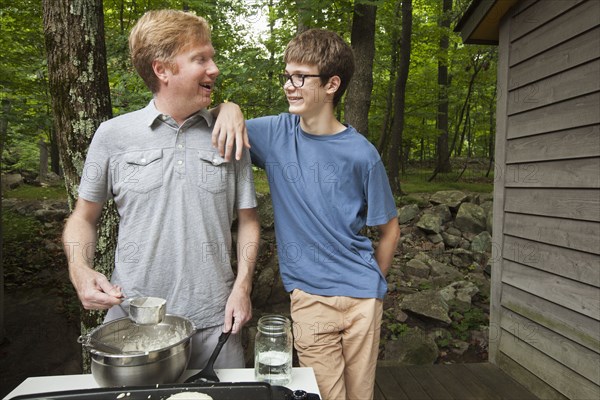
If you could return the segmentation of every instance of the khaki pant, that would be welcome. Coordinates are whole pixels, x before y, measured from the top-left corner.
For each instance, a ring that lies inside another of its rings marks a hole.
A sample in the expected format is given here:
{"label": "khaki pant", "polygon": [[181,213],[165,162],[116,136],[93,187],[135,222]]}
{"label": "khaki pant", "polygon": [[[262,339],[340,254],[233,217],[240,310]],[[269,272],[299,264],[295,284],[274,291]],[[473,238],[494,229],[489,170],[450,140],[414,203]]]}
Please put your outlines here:
{"label": "khaki pant", "polygon": [[367,400],[373,398],[383,305],[382,300],[373,298],[363,299],[336,296],[328,297],[308,294],[296,288],[291,295],[291,314],[294,324],[294,341],[301,367],[313,367],[321,395],[324,400]]}

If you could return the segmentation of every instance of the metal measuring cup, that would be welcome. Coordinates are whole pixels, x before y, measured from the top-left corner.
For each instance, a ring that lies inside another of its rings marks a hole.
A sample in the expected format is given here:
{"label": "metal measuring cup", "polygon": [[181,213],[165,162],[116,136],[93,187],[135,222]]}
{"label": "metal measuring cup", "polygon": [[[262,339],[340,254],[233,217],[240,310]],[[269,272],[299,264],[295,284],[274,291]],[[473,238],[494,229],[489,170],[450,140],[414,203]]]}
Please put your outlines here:
{"label": "metal measuring cup", "polygon": [[131,299],[129,303],[129,316],[132,321],[139,325],[150,325],[162,323],[166,313],[166,300],[158,297],[136,297],[138,298]]}

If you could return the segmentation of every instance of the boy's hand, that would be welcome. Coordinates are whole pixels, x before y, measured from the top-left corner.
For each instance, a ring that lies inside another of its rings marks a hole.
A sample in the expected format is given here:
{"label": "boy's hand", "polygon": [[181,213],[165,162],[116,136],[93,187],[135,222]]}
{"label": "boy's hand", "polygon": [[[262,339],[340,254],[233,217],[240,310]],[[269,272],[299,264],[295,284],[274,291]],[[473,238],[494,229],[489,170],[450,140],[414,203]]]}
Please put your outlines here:
{"label": "boy's hand", "polygon": [[235,156],[236,160],[240,160],[242,156],[243,148],[250,148],[244,117],[239,106],[234,103],[223,103],[214,109],[210,110],[213,116],[217,116],[212,134],[212,145],[218,149],[220,155],[229,161],[235,145]]}

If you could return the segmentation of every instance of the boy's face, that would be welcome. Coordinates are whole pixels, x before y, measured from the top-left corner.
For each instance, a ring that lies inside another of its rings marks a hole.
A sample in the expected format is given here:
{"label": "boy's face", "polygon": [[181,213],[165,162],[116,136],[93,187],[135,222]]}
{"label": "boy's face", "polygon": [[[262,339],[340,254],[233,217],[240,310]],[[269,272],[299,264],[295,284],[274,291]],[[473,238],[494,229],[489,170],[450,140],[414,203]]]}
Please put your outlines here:
{"label": "boy's face", "polygon": [[328,93],[324,85],[321,84],[321,78],[316,76],[305,76],[303,86],[302,79],[299,75],[319,75],[318,66],[294,63],[286,63],[285,74],[294,75],[292,78],[295,83],[295,87],[288,78],[283,87],[289,104],[289,112],[304,117],[309,117],[317,115],[324,111],[323,103],[328,103],[332,104],[332,95]]}
{"label": "boy's face", "polygon": [[189,108],[191,114],[199,109],[206,108],[211,102],[211,96],[219,70],[213,59],[215,52],[211,43],[199,43],[197,42],[185,47],[179,54],[174,57],[174,66],[167,70],[168,78],[168,84],[166,88],[172,98],[175,98],[179,107]]}

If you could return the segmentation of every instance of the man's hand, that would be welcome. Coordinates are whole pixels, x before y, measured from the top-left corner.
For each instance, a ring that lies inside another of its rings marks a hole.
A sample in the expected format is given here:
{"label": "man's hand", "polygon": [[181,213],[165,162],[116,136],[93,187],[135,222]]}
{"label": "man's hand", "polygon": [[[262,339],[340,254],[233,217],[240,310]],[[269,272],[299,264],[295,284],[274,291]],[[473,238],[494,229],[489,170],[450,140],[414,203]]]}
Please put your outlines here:
{"label": "man's hand", "polygon": [[80,268],[74,268],[70,269],[70,278],[77,292],[77,294],[84,308],[90,310],[102,310],[110,308],[121,303],[125,297],[120,286],[112,285],[104,275],[88,267],[82,267]]}
{"label": "man's hand", "polygon": [[234,146],[235,146],[235,159],[240,160],[242,156],[243,148],[250,148],[244,117],[239,106],[234,103],[223,103],[210,111],[216,119],[212,134],[212,145],[218,149],[220,155],[228,161],[230,160]]}
{"label": "man's hand", "polygon": [[244,290],[236,290],[235,287],[227,301],[225,312],[224,331],[226,332],[230,330],[235,334],[241,331],[244,324],[252,318],[252,309],[250,295]]}

